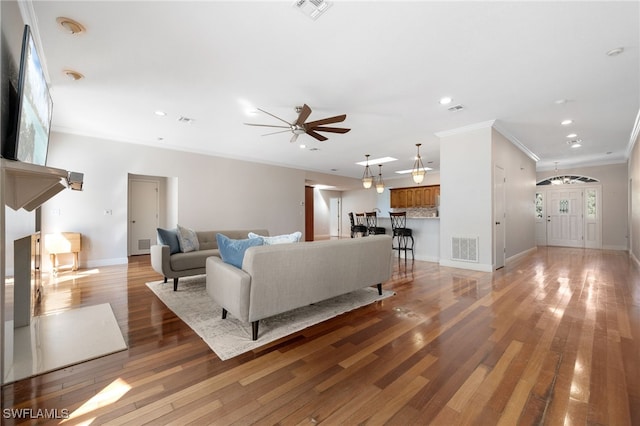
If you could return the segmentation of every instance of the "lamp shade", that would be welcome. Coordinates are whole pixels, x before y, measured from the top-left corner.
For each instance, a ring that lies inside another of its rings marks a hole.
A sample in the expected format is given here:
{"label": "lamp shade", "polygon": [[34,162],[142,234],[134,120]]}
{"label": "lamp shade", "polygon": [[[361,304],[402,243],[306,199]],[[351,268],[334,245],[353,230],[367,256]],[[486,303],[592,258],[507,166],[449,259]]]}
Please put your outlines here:
{"label": "lamp shade", "polygon": [[416,144],[417,148],[417,156],[415,160],[413,169],[411,174],[412,174],[413,181],[417,184],[419,184],[423,182],[426,171],[422,162],[420,154],[420,148],[421,144]]}

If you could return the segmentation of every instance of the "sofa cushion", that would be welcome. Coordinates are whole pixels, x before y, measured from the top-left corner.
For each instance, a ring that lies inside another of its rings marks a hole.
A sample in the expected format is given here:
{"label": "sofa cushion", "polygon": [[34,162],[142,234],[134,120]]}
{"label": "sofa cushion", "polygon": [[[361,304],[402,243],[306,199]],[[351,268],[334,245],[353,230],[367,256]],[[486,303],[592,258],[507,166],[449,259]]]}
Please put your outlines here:
{"label": "sofa cushion", "polygon": [[162,245],[168,245],[170,250],[170,254],[173,254],[181,252],[180,245],[178,238],[177,228],[171,229],[167,229],[157,228],[157,235],[158,243]]}
{"label": "sofa cushion", "polygon": [[248,235],[249,239],[260,238],[263,240],[264,245],[270,245],[291,243],[295,243],[300,241],[302,234],[299,230],[295,232],[290,234],[285,234],[277,236],[264,236],[251,232]]}
{"label": "sofa cushion", "polygon": [[223,234],[218,233],[216,237],[220,256],[224,262],[241,269],[245,251],[250,247],[263,245],[263,242],[261,238],[235,240],[230,238]]}
{"label": "sofa cushion", "polygon": [[170,257],[170,266],[172,271],[183,271],[203,269],[206,263],[206,258],[213,256],[220,257],[219,250],[215,249],[211,249],[209,250],[201,250],[184,253],[176,253]]}
{"label": "sofa cushion", "polygon": [[191,229],[179,225],[177,226],[178,232],[178,239],[180,244],[180,248],[183,253],[186,253],[199,250],[199,245],[197,235],[195,231]]}

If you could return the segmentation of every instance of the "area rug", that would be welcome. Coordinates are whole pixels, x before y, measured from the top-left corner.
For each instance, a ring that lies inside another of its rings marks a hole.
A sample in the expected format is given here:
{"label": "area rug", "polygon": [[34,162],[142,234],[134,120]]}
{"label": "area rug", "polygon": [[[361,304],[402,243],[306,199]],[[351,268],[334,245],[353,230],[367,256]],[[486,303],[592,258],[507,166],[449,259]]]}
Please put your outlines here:
{"label": "area rug", "polygon": [[249,351],[288,335],[352,310],[392,296],[395,292],[383,290],[383,295],[378,295],[377,287],[364,288],[344,295],[268,318],[260,320],[258,341],[251,340],[251,324],[241,322],[229,314],[225,320],[221,319],[222,308],[211,299],[205,289],[205,275],[195,277],[180,278],[179,291],[173,292],[173,283],[153,282],[146,284],[173,312],[199,335],[223,361]]}
{"label": "area rug", "polygon": [[[105,303],[32,317],[30,325],[13,329],[14,340],[13,363],[5,359],[10,366],[7,370],[5,379],[7,382],[21,379],[66,367],[128,349],[110,304]],[[14,322],[9,321],[11,329]]]}

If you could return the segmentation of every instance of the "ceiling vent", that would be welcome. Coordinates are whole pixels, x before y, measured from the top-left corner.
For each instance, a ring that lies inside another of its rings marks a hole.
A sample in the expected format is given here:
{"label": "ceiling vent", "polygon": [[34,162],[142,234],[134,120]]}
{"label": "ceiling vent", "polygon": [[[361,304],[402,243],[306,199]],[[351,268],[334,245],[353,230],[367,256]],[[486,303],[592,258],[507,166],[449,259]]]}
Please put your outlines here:
{"label": "ceiling vent", "polygon": [[330,2],[323,0],[296,0],[293,4],[293,6],[299,9],[303,13],[312,19],[315,20],[327,10],[331,6]]}
{"label": "ceiling vent", "polygon": [[453,111],[451,112],[460,111],[465,108],[464,107],[464,106],[460,104],[459,104],[452,106],[448,108],[448,111]]}
{"label": "ceiling vent", "polygon": [[190,124],[195,120],[189,117],[181,116],[176,120],[179,122],[181,122],[186,124]]}

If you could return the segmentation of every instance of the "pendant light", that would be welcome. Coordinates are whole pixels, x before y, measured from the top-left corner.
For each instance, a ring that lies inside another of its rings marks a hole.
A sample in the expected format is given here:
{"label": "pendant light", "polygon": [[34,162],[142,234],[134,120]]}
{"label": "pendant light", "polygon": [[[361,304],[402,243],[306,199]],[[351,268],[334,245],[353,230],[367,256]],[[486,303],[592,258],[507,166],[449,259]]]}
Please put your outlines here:
{"label": "pendant light", "polygon": [[379,168],[379,172],[378,179],[375,186],[378,194],[382,194],[384,191],[384,183],[382,179],[382,174],[381,172],[382,166],[380,163]]}
{"label": "pendant light", "polygon": [[424,178],[426,172],[423,165],[420,154],[420,149],[421,143],[416,144],[417,148],[417,155],[412,172],[412,176],[413,180],[417,185],[423,182]]}
{"label": "pendant light", "polygon": [[366,160],[366,164],[364,173],[362,179],[363,187],[367,189],[371,188],[374,179],[372,174],[371,173],[368,161],[370,156],[368,153],[366,156],[365,154]]}

